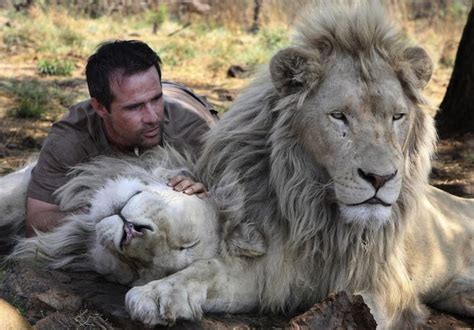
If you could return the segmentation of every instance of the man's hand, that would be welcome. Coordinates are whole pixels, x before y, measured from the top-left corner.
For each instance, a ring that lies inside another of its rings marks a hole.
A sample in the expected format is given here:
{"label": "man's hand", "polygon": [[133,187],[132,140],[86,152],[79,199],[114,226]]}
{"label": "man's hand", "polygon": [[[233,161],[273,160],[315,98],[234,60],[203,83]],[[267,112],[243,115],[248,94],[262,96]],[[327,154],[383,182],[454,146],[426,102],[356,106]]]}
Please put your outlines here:
{"label": "man's hand", "polygon": [[209,196],[209,194],[205,186],[201,182],[196,182],[192,179],[188,177],[181,175],[177,175],[169,180],[168,186],[172,187],[175,191],[183,192],[189,195],[197,194],[198,198],[205,198]]}

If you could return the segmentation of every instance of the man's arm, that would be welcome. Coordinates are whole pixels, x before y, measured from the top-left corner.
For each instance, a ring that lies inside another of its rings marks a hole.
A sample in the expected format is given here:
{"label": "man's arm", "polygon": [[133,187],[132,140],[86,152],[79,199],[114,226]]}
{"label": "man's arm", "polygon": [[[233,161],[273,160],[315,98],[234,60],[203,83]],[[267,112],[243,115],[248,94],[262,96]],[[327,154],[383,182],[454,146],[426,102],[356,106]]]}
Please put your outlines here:
{"label": "man's arm", "polygon": [[36,235],[33,228],[45,232],[50,230],[58,226],[60,222],[66,215],[66,213],[60,211],[58,205],[52,204],[28,197],[26,207],[26,236],[29,237]]}

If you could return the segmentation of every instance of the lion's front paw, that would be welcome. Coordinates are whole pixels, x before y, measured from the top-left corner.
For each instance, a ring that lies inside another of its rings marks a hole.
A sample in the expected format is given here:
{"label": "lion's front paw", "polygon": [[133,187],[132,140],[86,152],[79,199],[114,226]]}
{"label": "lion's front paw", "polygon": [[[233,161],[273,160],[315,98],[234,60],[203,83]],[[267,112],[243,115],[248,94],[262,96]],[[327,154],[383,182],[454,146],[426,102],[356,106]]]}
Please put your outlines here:
{"label": "lion's front paw", "polygon": [[157,324],[168,325],[174,324],[177,319],[197,320],[201,318],[202,314],[202,305],[205,300],[205,289],[190,285],[182,285],[164,280],[152,282],[140,287],[135,287],[128,291],[126,295],[126,307],[132,319],[138,320],[147,325],[152,326]]}
{"label": "lion's front paw", "polygon": [[159,324],[166,325],[168,323],[160,317],[159,308],[159,304],[158,297],[151,292],[147,292],[147,290],[142,287],[134,287],[127,292],[125,299],[125,305],[130,315],[133,320],[137,320],[147,325],[152,326]]}

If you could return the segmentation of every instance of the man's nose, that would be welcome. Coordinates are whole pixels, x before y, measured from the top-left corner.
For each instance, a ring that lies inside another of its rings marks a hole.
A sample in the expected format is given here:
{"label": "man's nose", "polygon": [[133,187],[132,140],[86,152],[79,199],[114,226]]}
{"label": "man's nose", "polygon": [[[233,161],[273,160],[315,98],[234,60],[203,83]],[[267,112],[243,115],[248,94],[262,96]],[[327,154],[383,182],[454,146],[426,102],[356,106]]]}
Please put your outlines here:
{"label": "man's nose", "polygon": [[144,106],[142,116],[142,121],[145,123],[154,123],[158,120],[158,116],[156,107],[152,106],[150,103],[146,103]]}

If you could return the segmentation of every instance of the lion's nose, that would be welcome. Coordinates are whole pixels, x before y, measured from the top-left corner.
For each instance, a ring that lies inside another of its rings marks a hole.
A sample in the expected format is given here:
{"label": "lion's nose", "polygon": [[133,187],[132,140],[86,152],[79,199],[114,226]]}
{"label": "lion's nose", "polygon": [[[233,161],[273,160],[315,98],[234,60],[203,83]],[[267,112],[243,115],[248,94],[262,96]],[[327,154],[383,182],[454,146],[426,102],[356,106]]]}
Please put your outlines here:
{"label": "lion's nose", "polygon": [[372,173],[367,173],[363,171],[363,170],[359,168],[358,173],[363,179],[367,181],[377,190],[382,187],[385,183],[389,181],[395,177],[398,171],[397,169],[394,173],[387,175],[380,175]]}

